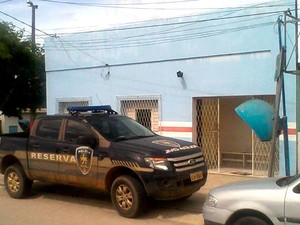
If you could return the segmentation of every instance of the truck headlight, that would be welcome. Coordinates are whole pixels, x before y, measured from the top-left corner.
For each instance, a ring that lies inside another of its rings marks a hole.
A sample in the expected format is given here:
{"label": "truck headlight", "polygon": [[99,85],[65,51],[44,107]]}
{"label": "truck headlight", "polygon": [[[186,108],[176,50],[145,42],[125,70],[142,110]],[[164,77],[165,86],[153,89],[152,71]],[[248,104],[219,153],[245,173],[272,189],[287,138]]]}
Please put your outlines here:
{"label": "truck headlight", "polygon": [[213,196],[214,195],[208,194],[205,201],[205,204],[211,207],[216,207],[217,203],[217,199]]}
{"label": "truck headlight", "polygon": [[146,163],[152,168],[155,169],[159,170],[163,170],[166,171],[171,169],[171,165],[170,164],[166,158],[145,158]]}

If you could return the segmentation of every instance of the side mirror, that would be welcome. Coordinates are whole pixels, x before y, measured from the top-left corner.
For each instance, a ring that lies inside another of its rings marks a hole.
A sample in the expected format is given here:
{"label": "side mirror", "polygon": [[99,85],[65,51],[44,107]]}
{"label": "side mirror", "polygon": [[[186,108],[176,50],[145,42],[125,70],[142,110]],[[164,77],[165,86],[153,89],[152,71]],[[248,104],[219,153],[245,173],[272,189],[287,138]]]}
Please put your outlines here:
{"label": "side mirror", "polygon": [[77,139],[77,144],[80,145],[84,146],[88,146],[92,148],[95,148],[97,144],[97,142],[96,138],[92,135],[81,135],[83,136],[79,136]]}
{"label": "side mirror", "polygon": [[300,194],[300,184],[299,184],[293,188],[293,192],[297,194]]}

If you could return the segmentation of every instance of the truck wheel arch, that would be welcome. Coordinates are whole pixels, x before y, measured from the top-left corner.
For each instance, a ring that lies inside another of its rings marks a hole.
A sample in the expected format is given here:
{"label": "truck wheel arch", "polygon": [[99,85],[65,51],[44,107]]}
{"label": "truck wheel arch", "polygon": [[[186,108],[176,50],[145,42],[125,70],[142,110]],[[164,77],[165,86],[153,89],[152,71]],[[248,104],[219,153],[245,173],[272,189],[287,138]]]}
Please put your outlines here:
{"label": "truck wheel arch", "polygon": [[110,193],[111,187],[113,183],[116,178],[123,175],[127,175],[133,177],[139,181],[144,189],[144,185],[141,179],[135,172],[130,169],[126,167],[115,167],[111,169],[106,176],[105,181],[105,188],[108,193]]}
{"label": "truck wheel arch", "polygon": [[21,166],[21,164],[19,160],[19,158],[18,160],[15,156],[11,155],[9,155],[5,156],[1,161],[1,165],[0,172],[2,174],[4,174],[5,170],[10,166],[14,164],[17,164]]}
{"label": "truck wheel arch", "polygon": [[122,175],[118,177],[113,183],[111,189],[111,199],[114,206],[118,213],[122,216],[129,218],[134,218],[138,216],[142,213],[145,208],[146,204],[145,198],[146,196],[145,191],[142,185],[138,180],[131,176],[126,175]]}

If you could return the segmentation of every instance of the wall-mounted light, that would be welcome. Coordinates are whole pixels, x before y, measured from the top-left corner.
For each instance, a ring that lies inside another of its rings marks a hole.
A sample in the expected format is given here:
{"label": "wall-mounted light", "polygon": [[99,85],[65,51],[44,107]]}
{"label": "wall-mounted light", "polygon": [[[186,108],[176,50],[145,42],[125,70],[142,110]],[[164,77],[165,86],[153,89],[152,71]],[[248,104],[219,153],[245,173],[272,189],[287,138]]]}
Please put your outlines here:
{"label": "wall-mounted light", "polygon": [[183,72],[179,71],[177,73],[177,77],[179,78],[183,78]]}

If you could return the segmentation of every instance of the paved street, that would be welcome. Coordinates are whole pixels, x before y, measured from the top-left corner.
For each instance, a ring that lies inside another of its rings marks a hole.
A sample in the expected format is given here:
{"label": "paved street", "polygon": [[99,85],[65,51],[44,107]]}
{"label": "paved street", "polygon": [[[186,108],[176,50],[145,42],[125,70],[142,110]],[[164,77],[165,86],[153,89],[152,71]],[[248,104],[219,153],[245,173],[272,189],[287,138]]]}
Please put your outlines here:
{"label": "paved street", "polygon": [[32,196],[26,199],[18,200],[10,198],[6,192],[3,183],[3,175],[0,175],[0,225],[59,225],[78,225],[87,224],[91,225],[108,224],[128,224],[132,225],[136,224],[175,225],[194,224],[203,225],[202,209],[202,205],[205,199],[207,192],[213,187],[226,183],[247,179],[252,179],[251,177],[233,176],[214,174],[209,174],[208,182],[201,190],[186,200],[169,202],[155,202],[150,205],[148,212],[141,217],[136,219],[127,219],[119,216],[113,207],[109,197],[102,195],[97,192],[84,189],[74,188],[57,185],[47,185],[38,182],[34,183]]}

